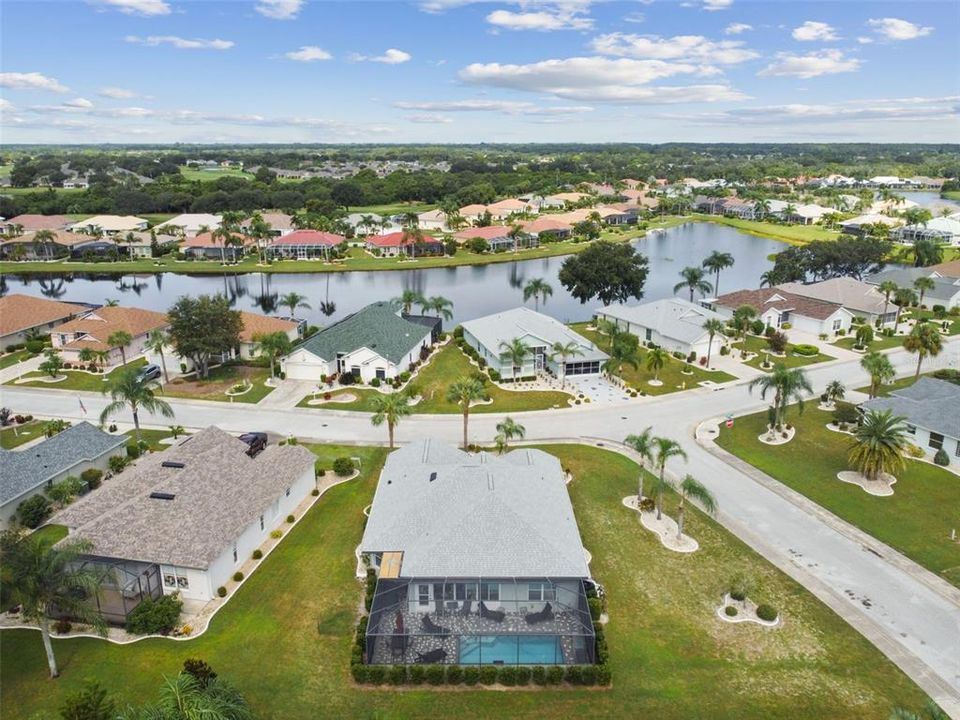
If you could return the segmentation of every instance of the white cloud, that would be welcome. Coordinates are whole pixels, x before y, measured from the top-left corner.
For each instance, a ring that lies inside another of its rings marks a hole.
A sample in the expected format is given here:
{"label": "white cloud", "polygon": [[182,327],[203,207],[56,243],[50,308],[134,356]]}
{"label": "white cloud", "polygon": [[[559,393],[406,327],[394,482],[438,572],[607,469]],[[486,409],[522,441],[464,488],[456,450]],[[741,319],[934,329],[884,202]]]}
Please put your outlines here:
{"label": "white cloud", "polygon": [[453,122],[453,119],[447,116],[436,114],[425,113],[411,115],[406,118],[409,122],[421,124],[449,124]]}
{"label": "white cloud", "polygon": [[753,30],[753,26],[745,23],[731,23],[725,28],[724,33],[728,35],[737,35]]}
{"label": "white cloud", "polygon": [[857,42],[862,45],[871,44],[875,41],[871,38],[866,36],[861,36],[857,38]]}
{"label": "white cloud", "polygon": [[473,99],[468,100],[429,102],[421,102],[401,101],[394,103],[394,106],[403,109],[442,112],[499,112],[510,115],[562,115],[592,112],[594,108],[587,106],[539,106],[531,102],[497,100]]}
{"label": "white cloud", "polygon": [[0,112],[15,112],[16,108],[13,103],[3,98],[0,98]]}
{"label": "white cloud", "polygon": [[860,60],[846,57],[842,51],[830,49],[817,52],[812,52],[805,55],[796,55],[788,53],[777,53],[775,61],[757,74],[761,77],[778,77],[783,76],[807,79],[820,76],[858,71],[861,64]]}
{"label": "white cloud", "polygon": [[623,22],[638,24],[644,23],[646,19],[644,14],[640,12],[632,12],[623,17]]}
{"label": "white cloud", "polygon": [[124,88],[107,86],[108,87],[101,87],[98,91],[98,95],[114,99],[128,99],[137,97],[137,94],[133,91]]}
{"label": "white cloud", "polygon": [[759,57],[758,53],[744,48],[744,42],[728,40],[722,41],[712,41],[702,36],[694,35],[679,36],[664,38],[654,35],[636,35],[617,32],[599,36],[592,41],[592,49],[600,54],[641,59],[674,60],[683,60],[693,62],[714,63],[723,65],[739,63]]}
{"label": "white cloud", "polygon": [[169,15],[171,12],[171,8],[168,3],[163,0],[98,0],[104,5],[116,9],[125,14],[145,16],[148,17]]}
{"label": "white cloud", "polygon": [[152,36],[142,37],[131,35],[126,37],[125,41],[129,43],[155,47],[162,45],[169,45],[178,49],[203,49],[226,50],[231,48],[236,44],[232,41],[217,39],[189,39],[176,36]]}
{"label": "white cloud", "polygon": [[559,7],[526,12],[516,12],[505,10],[496,10],[487,15],[486,19],[488,23],[497,27],[509,30],[531,30],[544,32],[562,30],[590,30],[593,26],[593,19],[582,15],[586,8],[581,6],[557,6]]}
{"label": "white cloud", "polygon": [[409,61],[412,57],[409,53],[395,48],[390,48],[383,53],[385,54],[378,56],[367,56],[355,53],[350,56],[350,59],[355,62],[373,62],[392,65],[401,64]]}
{"label": "white cloud", "polygon": [[807,42],[812,41],[832,41],[840,39],[834,28],[827,23],[816,21],[806,21],[792,31],[792,36],[795,40]]}
{"label": "white cloud", "polygon": [[259,0],[255,6],[255,10],[260,14],[271,19],[284,20],[295,19],[303,6],[305,0]]}
{"label": "white cloud", "polygon": [[93,107],[94,105],[90,100],[80,97],[71,100],[65,101],[63,105],[71,108],[84,109],[88,109]]}
{"label": "white cloud", "polygon": [[703,9],[709,11],[718,11],[727,9],[733,4],[733,0],[703,0]]}
{"label": "white cloud", "polygon": [[42,90],[60,93],[66,93],[69,89],[54,78],[49,77],[37,72],[24,73],[8,72],[0,73],[0,87],[9,89],[28,90]]}
{"label": "white cloud", "polygon": [[[465,83],[541,93],[572,100],[634,104],[726,101],[743,99],[747,96],[725,85],[717,84],[679,87],[640,87],[656,80],[683,74],[704,75],[705,67],[693,64],[673,63],[656,60],[614,59],[598,57],[576,57],[564,59],[554,59],[523,65],[507,65],[496,63],[470,65],[460,71],[459,76]],[[715,72],[714,68],[706,68],[708,72]]]}
{"label": "white cloud", "polygon": [[867,23],[876,33],[891,41],[911,40],[928,35],[933,31],[933,27],[923,27],[902,19],[892,18],[883,18],[879,19],[869,19]]}
{"label": "white cloud", "polygon": [[285,58],[300,62],[308,62],[328,60],[332,59],[332,55],[325,50],[316,46],[303,46],[299,49],[285,53]]}

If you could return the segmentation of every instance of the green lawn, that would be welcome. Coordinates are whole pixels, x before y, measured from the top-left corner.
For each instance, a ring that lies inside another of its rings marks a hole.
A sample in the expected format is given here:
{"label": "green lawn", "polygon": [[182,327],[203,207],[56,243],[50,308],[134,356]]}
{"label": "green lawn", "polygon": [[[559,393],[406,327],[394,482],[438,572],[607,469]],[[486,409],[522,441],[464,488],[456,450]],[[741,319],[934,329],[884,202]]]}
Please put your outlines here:
{"label": "green lawn", "polygon": [[756,235],[796,245],[801,245],[817,240],[835,240],[840,236],[839,232],[826,229],[818,225],[786,225],[762,221],[745,220],[721,216],[696,214],[692,217],[697,220],[730,226],[749,234]]}
{"label": "green lawn", "polygon": [[[163,386],[161,395],[170,397],[244,403],[257,403],[272,392],[276,388],[265,386],[264,381],[270,377],[270,369],[252,366],[225,365],[210,369],[207,379],[199,380],[192,376],[185,378],[174,378],[170,383]],[[245,377],[253,384],[253,388],[244,394],[231,397],[225,393]]]}
{"label": "green lawn", "polygon": [[927,463],[908,461],[906,470],[898,474],[893,497],[877,497],[869,495],[858,487],[844,483],[836,478],[837,472],[850,469],[847,457],[852,438],[825,429],[831,415],[808,404],[802,416],[791,410],[789,420],[797,426],[796,438],[786,445],[770,447],[756,440],[766,427],[766,411],[737,419],[733,429],[722,427],[718,444],[912,559],[955,585],[960,586],[960,543],[949,540],[950,531],[958,526],[958,509],[960,505],[960,480],[952,473]]}
{"label": "green lawn", "polygon": [[[744,363],[759,370],[765,370],[761,365],[766,358],[768,347],[766,339],[760,336],[748,335],[743,339],[730,347],[734,356],[742,350],[759,353],[756,357]],[[805,356],[794,354],[792,350],[793,344],[788,343],[786,357],[769,356],[771,363],[784,365],[789,368],[800,367],[836,359],[821,352],[813,356]]]}
{"label": "green lawn", "polygon": [[54,524],[48,524],[42,526],[31,533],[34,538],[46,540],[51,543],[55,543],[67,536],[69,530],[66,526]]}
{"label": "green lawn", "polygon": [[410,212],[421,213],[434,209],[435,206],[427,203],[410,203],[398,202],[379,205],[369,205],[349,208],[349,213],[369,214],[374,215],[387,216],[401,214]]}
{"label": "green lawn", "polygon": [[334,460],[340,457],[359,458],[359,468],[365,472],[372,467],[378,467],[384,456],[384,448],[369,446],[318,444],[304,443],[305,447],[311,450],[318,457],[318,466],[331,473]]}
{"label": "green lawn", "polygon": [[[901,347],[903,343],[903,336],[884,337],[875,333],[874,340],[868,346],[867,351],[878,351],[896,347]],[[831,344],[851,351],[856,343],[855,337],[848,336],[839,339]]]}
{"label": "green lawn", "polygon": [[[162,451],[170,447],[170,445],[161,443],[161,440],[172,437],[170,430],[141,429],[140,434],[143,441],[147,443],[150,450],[154,452]],[[136,438],[136,430],[130,430],[125,433],[132,441]],[[185,437],[186,433],[180,435],[181,439]]]}
{"label": "green lawn", "polygon": [[941,192],[941,198],[953,200],[960,201],[960,190],[949,190]]}
{"label": "green lawn", "polygon": [[0,358],[0,369],[4,369],[13,365],[21,361],[33,357],[33,354],[26,350],[22,349],[14,352],[3,354]]}
{"label": "green lawn", "polygon": [[185,165],[180,167],[180,172],[187,180],[214,181],[224,177],[238,177],[246,179],[253,179],[253,175],[236,168],[218,168],[214,170],[204,170]]}
{"label": "green lawn", "polygon": [[42,435],[42,426],[44,421],[36,420],[15,427],[8,427],[0,430],[0,446],[4,449],[12,449],[31,441]]}
{"label": "green lawn", "polygon": [[[895,390],[900,390],[913,385],[916,381],[914,374],[912,373],[904,377],[899,379],[889,384],[880,385],[878,392],[878,396],[886,396]],[[869,393],[869,386],[865,386],[856,390],[865,393]],[[923,372],[920,377],[933,377],[933,372]]]}
{"label": "green lawn", "polygon": [[[84,371],[64,370],[60,372],[68,377],[65,381],[50,383],[38,380],[30,381],[31,378],[41,378],[47,376],[43,373],[38,371],[24,374],[23,378],[27,379],[27,382],[18,383],[8,380],[7,385],[15,384],[30,387],[78,391],[102,392],[107,385],[110,377],[124,369],[122,365],[105,374],[94,374]],[[126,368],[143,366],[147,364],[146,359],[142,357],[127,362]]]}
{"label": "green lawn", "polygon": [[[619,502],[635,489],[637,465],[622,456],[589,446],[547,446],[576,477],[569,489],[585,545],[593,554],[592,573],[606,587],[610,620],[607,632],[615,681],[609,690],[567,688],[506,692],[467,688],[447,691],[421,687],[401,691],[354,686],[347,670],[360,588],[355,579],[355,550],[363,530],[362,509],[371,502],[384,450],[372,449],[360,479],[330,489],[211,622],[208,633],[187,642],[153,639],[118,647],[93,639],[54,640],[63,675],[54,683],[47,678],[42,645],[35,631],[4,631],[0,673],[5,717],[12,719],[49,717],[89,677],[96,677],[124,704],[155,696],[163,676],[176,673],[185,658],[200,657],[243,691],[260,719],[338,717],[389,720],[434,716],[473,718],[624,718],[740,720],[829,717],[833,720],[886,720],[893,705],[918,707],[924,695],[868,642],[812,596],[718,526],[693,511],[689,526],[702,550],[685,557],[666,551]],[[745,573],[757,583],[753,596],[783,609],[787,621],[779,631],[721,624],[712,614],[720,596],[737,573]],[[325,450],[326,455],[358,453],[350,446]],[[676,499],[669,497],[666,508],[673,513]]]}
{"label": "green lawn", "polygon": [[[942,321],[934,318],[932,311],[915,309],[910,311],[911,316],[919,320],[927,320],[933,322],[939,326]],[[950,321],[949,330],[949,335],[955,335],[960,334],[960,315],[952,315],[944,319]]]}
{"label": "green lawn", "polygon": [[[708,380],[718,384],[738,379],[734,376],[721,371],[709,372],[695,365],[690,365],[671,356],[659,373],[659,378],[664,384],[660,386],[653,386],[648,383],[654,378],[654,373],[647,370],[645,365],[646,349],[640,348],[641,361],[638,370],[624,365],[620,375],[630,387],[649,395],[662,395],[697,387],[699,382]],[[604,351],[609,351],[608,338],[595,330],[588,330],[589,322],[570,324],[573,330],[594,343]],[[689,375],[684,374],[684,370],[693,372]]]}
{"label": "green lawn", "polygon": [[148,220],[152,227],[156,227],[161,226],[177,215],[173,213],[142,213],[137,216],[147,220]]}

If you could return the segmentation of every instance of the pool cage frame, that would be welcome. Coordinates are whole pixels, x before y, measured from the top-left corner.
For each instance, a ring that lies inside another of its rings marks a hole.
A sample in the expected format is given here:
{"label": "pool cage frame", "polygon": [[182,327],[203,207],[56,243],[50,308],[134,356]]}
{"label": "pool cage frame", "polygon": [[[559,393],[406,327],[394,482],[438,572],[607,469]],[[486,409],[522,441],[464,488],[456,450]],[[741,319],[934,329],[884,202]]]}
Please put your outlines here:
{"label": "pool cage frame", "polygon": [[513,577],[378,578],[366,632],[364,661],[369,664],[553,665],[594,664],[596,659],[596,638],[583,578]]}
{"label": "pool cage frame", "polygon": [[78,569],[92,570],[100,576],[99,590],[94,597],[88,599],[107,623],[121,626],[125,624],[127,617],[143,600],[159,598],[164,592],[159,564],[87,555],[80,558],[77,563]]}

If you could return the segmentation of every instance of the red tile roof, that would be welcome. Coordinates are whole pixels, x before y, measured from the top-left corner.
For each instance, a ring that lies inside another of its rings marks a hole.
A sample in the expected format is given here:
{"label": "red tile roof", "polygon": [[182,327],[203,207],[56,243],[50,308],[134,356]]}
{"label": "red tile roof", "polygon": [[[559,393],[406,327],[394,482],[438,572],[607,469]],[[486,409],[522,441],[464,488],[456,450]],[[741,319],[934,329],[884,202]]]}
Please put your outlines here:
{"label": "red tile roof", "polygon": [[88,307],[20,294],[15,294],[0,298],[0,335],[4,336],[59,320],[63,320],[87,311]]}
{"label": "red tile roof", "polygon": [[287,334],[299,326],[296,322],[250,312],[240,311],[243,326],[240,335],[240,341],[245,342],[253,342],[254,335],[281,332]]}
{"label": "red tile roof", "polygon": [[[387,234],[367,237],[365,241],[367,245],[372,245],[376,247],[399,247],[412,244],[414,243],[413,235],[405,231],[398,231]],[[422,238],[424,242],[436,242],[436,240],[432,235],[424,234]]]}
{"label": "red tile roof", "polygon": [[287,245],[318,245],[335,246],[345,242],[346,238],[337,234],[308,229],[300,229],[276,239],[271,243],[271,247],[275,247]]}
{"label": "red tile roof", "polygon": [[501,225],[497,226],[492,226],[468,228],[457,232],[454,237],[459,240],[466,241],[475,238],[481,238],[488,240],[495,238],[507,236],[511,229],[511,227]]}
{"label": "red tile roof", "polygon": [[71,221],[63,215],[57,215],[22,214],[9,219],[3,222],[3,225],[18,225],[22,226],[24,232],[46,229],[57,230],[64,229]]}
{"label": "red tile roof", "polygon": [[722,295],[716,299],[715,304],[719,306],[735,309],[744,305],[749,305],[758,310],[761,314],[769,308],[774,308],[780,311],[789,311],[798,315],[822,320],[829,317],[843,307],[837,304],[801,296],[776,288],[765,288],[756,290],[742,290]]}
{"label": "red tile roof", "polygon": [[[212,232],[198,234],[194,237],[187,238],[182,242],[182,246],[188,248],[199,248],[216,247],[218,248],[222,246],[222,242],[219,237],[214,243]],[[244,246],[250,245],[252,241],[250,238],[240,233],[234,233],[233,237],[236,241]]]}
{"label": "red tile roof", "polygon": [[524,231],[530,233],[537,233],[553,231],[572,231],[573,227],[569,224],[551,217],[541,217],[537,219],[527,222],[522,225]]}

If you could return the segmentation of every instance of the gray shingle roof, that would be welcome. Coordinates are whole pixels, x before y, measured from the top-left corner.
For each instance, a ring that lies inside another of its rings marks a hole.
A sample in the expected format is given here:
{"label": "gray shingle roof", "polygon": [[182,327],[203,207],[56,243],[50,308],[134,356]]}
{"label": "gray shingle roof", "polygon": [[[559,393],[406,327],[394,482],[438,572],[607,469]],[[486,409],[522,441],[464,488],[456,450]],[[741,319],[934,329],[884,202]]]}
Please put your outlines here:
{"label": "gray shingle roof", "polygon": [[[302,446],[269,446],[254,459],[246,455],[247,444],[215,427],[209,427],[166,451],[145,456],[132,468],[58,514],[54,521],[76,530],[70,537],[90,540],[93,544],[92,555],[204,569],[252,522],[305,473],[312,472],[315,458],[311,452]],[[174,494],[173,500],[152,499],[153,491]],[[165,467],[161,464],[170,461],[184,463],[184,468]]]}
{"label": "gray shingle roof", "polygon": [[709,334],[702,328],[707,319],[717,319],[725,323],[725,318],[716,312],[679,298],[668,298],[635,305],[616,304],[600,308],[594,311],[594,315],[620,319],[629,323],[654,330],[665,337],[685,343],[694,343]]}
{"label": "gray shingle roof", "polygon": [[481,453],[473,456],[434,440],[422,440],[392,452],[383,469],[361,546],[361,552],[403,551],[400,577],[589,577],[584,552],[559,460],[539,450],[519,449],[501,457]]}
{"label": "gray shingle roof", "polygon": [[82,463],[92,463],[104,455],[123,447],[128,442],[128,437],[111,435],[86,422],[81,422],[32,447],[22,450],[0,450],[0,504],[5,504],[42,485],[52,478]]}
{"label": "gray shingle roof", "polygon": [[419,345],[425,337],[430,334],[430,329],[423,324],[399,316],[397,307],[389,302],[376,302],[350,315],[336,323],[320,331],[300,345],[297,349],[305,349],[323,360],[330,361],[336,358],[337,353],[349,353],[364,347],[371,349],[381,356],[396,363],[408,353]]}
{"label": "gray shingle roof", "polygon": [[891,410],[894,415],[903,416],[909,424],[954,438],[960,438],[960,386],[946,381],[923,377],[911,386],[893,391],[889,397],[876,398],[863,403],[862,408],[875,411]]}
{"label": "gray shingle roof", "polygon": [[463,328],[481,343],[493,355],[499,355],[501,342],[509,342],[515,338],[531,337],[550,347],[554,342],[568,343],[573,342],[580,346],[582,354],[569,359],[575,362],[605,360],[609,357],[595,345],[552,317],[522,306],[462,323]]}
{"label": "gray shingle roof", "polygon": [[925,301],[939,300],[945,303],[950,302],[960,294],[960,280],[937,276],[928,268],[909,268],[889,268],[865,278],[866,283],[877,285],[885,281],[890,280],[900,287],[912,288],[915,280],[921,277],[931,277],[934,281],[935,285],[934,289],[925,292]]}

